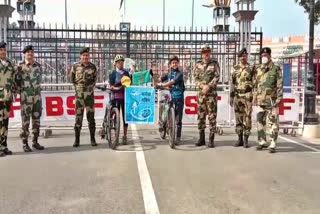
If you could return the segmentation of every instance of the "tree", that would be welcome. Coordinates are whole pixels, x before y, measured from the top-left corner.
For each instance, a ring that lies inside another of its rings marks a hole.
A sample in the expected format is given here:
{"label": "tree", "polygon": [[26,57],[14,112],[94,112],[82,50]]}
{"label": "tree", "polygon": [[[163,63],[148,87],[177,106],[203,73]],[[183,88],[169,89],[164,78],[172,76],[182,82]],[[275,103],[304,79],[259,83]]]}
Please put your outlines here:
{"label": "tree", "polygon": [[[305,13],[309,13],[310,11],[310,0],[293,0],[305,9]],[[320,1],[318,0],[317,0],[315,4],[315,23],[316,25],[320,24]]]}

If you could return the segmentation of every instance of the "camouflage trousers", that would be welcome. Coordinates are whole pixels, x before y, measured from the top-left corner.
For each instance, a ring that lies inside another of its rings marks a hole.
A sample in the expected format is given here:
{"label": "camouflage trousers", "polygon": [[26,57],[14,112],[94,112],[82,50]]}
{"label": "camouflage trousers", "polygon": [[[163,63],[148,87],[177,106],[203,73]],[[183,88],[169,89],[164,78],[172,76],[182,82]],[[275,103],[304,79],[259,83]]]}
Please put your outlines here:
{"label": "camouflage trousers", "polygon": [[36,95],[28,95],[26,92],[25,94],[22,90],[21,95],[21,102],[20,100],[21,106],[21,112],[22,128],[20,136],[22,140],[27,140],[30,134],[29,129],[30,123],[30,119],[32,119],[32,131],[33,135],[35,138],[39,137],[40,129],[40,120],[42,113],[42,102],[41,95],[40,93]]}
{"label": "camouflage trousers", "polygon": [[261,142],[261,140],[267,141],[266,136],[266,132],[270,134],[270,137],[275,143],[278,137],[279,127],[279,115],[278,108],[274,108],[274,109],[261,106],[259,106],[258,109],[257,115],[258,141]]}
{"label": "camouflage trousers", "polygon": [[94,105],[94,93],[90,92],[76,91],[75,112],[76,110],[75,128],[81,129],[83,120],[84,109],[86,109],[86,114],[90,129],[95,128],[95,120],[94,116],[95,112]]}
{"label": "camouflage trousers", "polygon": [[210,128],[210,131],[214,133],[216,132],[216,127],[217,107],[217,95],[206,95],[206,96],[199,93],[198,96],[198,129],[200,130],[204,130],[206,127],[206,117],[208,116]]}
{"label": "camouflage trousers", "polygon": [[252,110],[252,100],[253,98],[252,93],[244,93],[242,94],[236,94],[235,98],[234,99],[234,106],[236,125],[236,133],[239,134],[243,134],[249,136],[251,133],[252,122],[251,118]]}
{"label": "camouflage trousers", "polygon": [[7,147],[7,138],[8,132],[9,116],[11,104],[11,101],[0,101],[0,150],[2,150]]}

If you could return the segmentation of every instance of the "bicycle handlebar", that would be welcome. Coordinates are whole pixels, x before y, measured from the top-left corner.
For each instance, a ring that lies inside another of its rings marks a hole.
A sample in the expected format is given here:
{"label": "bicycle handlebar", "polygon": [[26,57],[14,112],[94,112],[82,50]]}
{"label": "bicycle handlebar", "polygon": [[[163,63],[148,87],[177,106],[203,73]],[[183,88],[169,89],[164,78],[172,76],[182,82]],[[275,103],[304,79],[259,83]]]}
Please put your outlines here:
{"label": "bicycle handlebar", "polygon": [[118,87],[114,88],[108,87],[105,85],[100,86],[102,85],[94,87],[96,88],[103,91],[109,91],[114,92],[119,91],[123,88],[122,87]]}

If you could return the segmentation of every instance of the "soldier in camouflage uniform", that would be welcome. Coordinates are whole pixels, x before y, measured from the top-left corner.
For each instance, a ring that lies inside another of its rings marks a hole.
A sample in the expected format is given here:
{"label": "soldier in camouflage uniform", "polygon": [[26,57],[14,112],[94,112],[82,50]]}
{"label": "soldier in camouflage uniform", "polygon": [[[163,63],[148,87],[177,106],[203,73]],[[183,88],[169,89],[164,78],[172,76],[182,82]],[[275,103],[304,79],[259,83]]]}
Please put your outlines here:
{"label": "soldier in camouflage uniform", "polygon": [[42,112],[41,86],[42,76],[42,70],[40,64],[34,60],[34,54],[33,47],[29,45],[23,49],[23,53],[25,57],[23,61],[18,64],[17,71],[17,75],[16,80],[20,94],[22,128],[20,136],[22,138],[23,146],[23,150],[26,152],[32,152],[32,151],[28,144],[30,118],[32,118],[32,128],[33,136],[32,143],[33,141],[32,147],[38,150],[42,150],[45,148],[38,143],[38,139],[40,131],[40,119]]}
{"label": "soldier in camouflage uniform", "polygon": [[257,119],[258,129],[258,143],[257,150],[261,150],[267,147],[266,131],[268,128],[268,133],[270,134],[271,142],[269,148],[270,153],[274,153],[276,150],[276,142],[278,137],[279,127],[279,106],[282,100],[283,96],[283,81],[281,68],[273,63],[271,59],[271,48],[263,48],[260,53],[262,58],[262,64],[255,67],[254,72],[254,88],[253,86],[254,102],[258,107]]}
{"label": "soldier in camouflage uniform", "polygon": [[205,141],[206,116],[208,115],[209,118],[210,130],[209,142],[207,146],[210,148],[214,148],[214,140],[216,129],[217,105],[217,86],[220,76],[220,68],[218,62],[215,60],[211,59],[211,48],[206,44],[202,49],[202,60],[197,62],[194,69],[193,73],[196,87],[199,89],[198,98],[198,127],[200,136],[199,140],[196,144],[196,146],[201,146],[206,144]]}
{"label": "soldier in camouflage uniform", "polygon": [[7,58],[6,53],[6,43],[2,42],[0,44],[0,157],[8,155],[12,155],[12,151],[7,148],[7,138],[8,130],[9,116],[13,95],[15,91],[15,80],[16,70],[13,63]]}
{"label": "soldier in camouflage uniform", "polygon": [[74,84],[76,96],[76,111],[75,128],[74,126],[75,132],[75,141],[72,147],[78,147],[80,144],[80,133],[82,126],[84,109],[86,108],[87,118],[89,126],[90,136],[92,146],[98,146],[95,139],[95,135],[96,125],[95,120],[94,97],[94,90],[96,82],[97,76],[97,69],[95,65],[89,61],[89,48],[85,48],[80,51],[80,62],[75,63],[72,67],[71,74],[71,82]]}
{"label": "soldier in camouflage uniform", "polygon": [[238,135],[238,141],[235,145],[235,147],[244,146],[242,147],[249,148],[248,140],[251,132],[251,127],[252,123],[251,119],[252,109],[252,98],[253,100],[252,89],[253,86],[252,81],[252,69],[247,61],[247,49],[243,48],[238,55],[240,62],[239,64],[234,66],[232,72],[231,77],[230,106],[234,106],[236,123],[236,132]]}

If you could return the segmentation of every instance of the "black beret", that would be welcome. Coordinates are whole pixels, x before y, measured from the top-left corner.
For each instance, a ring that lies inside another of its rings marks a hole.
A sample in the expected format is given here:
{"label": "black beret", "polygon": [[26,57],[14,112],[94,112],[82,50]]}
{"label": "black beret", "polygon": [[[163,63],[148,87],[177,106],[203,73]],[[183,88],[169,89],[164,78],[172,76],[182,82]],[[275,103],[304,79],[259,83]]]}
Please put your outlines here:
{"label": "black beret", "polygon": [[25,54],[27,52],[31,50],[33,50],[33,46],[32,45],[28,45],[26,46],[25,46],[22,52]]}
{"label": "black beret", "polygon": [[80,50],[80,55],[82,55],[84,53],[88,53],[90,49],[91,48],[86,47]]}
{"label": "black beret", "polygon": [[248,49],[244,48],[240,50],[238,54],[238,57],[240,57],[244,54],[248,54],[247,51],[247,50]]}
{"label": "black beret", "polygon": [[264,53],[272,54],[271,53],[271,49],[269,47],[265,47],[261,49],[260,54],[260,55]]}
{"label": "black beret", "polygon": [[6,48],[6,43],[5,42],[1,42],[0,44],[0,48]]}

